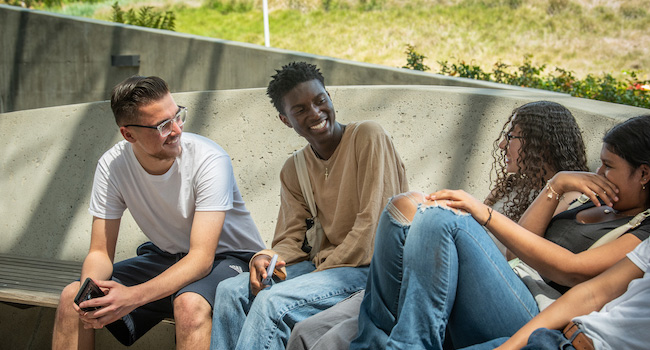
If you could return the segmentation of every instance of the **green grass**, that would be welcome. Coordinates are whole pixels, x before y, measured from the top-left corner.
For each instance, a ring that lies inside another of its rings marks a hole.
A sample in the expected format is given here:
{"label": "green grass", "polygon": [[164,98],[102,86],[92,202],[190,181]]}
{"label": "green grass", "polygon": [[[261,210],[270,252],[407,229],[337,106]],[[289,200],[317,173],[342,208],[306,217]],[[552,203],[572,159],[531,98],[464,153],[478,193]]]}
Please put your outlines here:
{"label": "green grass", "polygon": [[[426,57],[425,63],[436,73],[439,68],[437,61],[464,60],[478,65],[487,71],[499,60],[512,65],[521,65],[524,55],[531,55],[534,65],[546,64],[551,70],[557,66],[574,72],[579,77],[594,74],[609,73],[619,78],[625,70],[642,71],[641,78],[648,79],[646,75],[650,66],[650,33],[647,29],[650,15],[646,9],[647,0],[626,0],[605,2],[596,0],[332,0],[270,0],[270,43],[274,47],[401,68],[406,62],[405,48],[408,43]],[[176,16],[176,31],[211,37],[263,45],[264,41],[261,4],[262,0],[212,0],[212,7],[198,2],[180,2],[172,0],[120,0],[123,9],[148,5],[160,6],[159,10],[173,10]],[[91,4],[66,3],[63,7],[49,9],[53,11],[107,20],[111,17],[110,6],[113,2],[105,1]],[[325,3],[329,4],[329,11],[324,10]]]}

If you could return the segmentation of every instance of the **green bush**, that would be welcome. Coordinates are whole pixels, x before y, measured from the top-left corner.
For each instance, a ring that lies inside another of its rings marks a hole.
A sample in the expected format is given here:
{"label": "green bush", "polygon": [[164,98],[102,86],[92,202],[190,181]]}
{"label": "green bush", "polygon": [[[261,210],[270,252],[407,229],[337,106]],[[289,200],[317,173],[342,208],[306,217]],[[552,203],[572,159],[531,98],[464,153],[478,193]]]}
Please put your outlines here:
{"label": "green bush", "polygon": [[174,30],[175,26],[175,14],[171,11],[166,11],[163,13],[153,10],[153,7],[147,6],[143,7],[136,11],[135,9],[130,9],[126,12],[121,9],[116,1],[112,7],[113,11],[112,21],[114,22],[140,26],[145,27],[160,29]]}
{"label": "green bush", "polygon": [[415,51],[415,47],[413,45],[407,44],[405,53],[407,54],[407,61],[406,65],[401,68],[406,68],[414,70],[425,71],[431,68],[425,65],[424,64],[424,59],[427,57]]}
{"label": "green bush", "polygon": [[449,63],[445,61],[437,61],[441,67],[439,73],[445,75],[463,77],[488,81],[565,93],[573,96],[646,108],[650,108],[650,80],[641,80],[638,73],[634,71],[625,72],[626,78],[622,80],[618,80],[608,73],[601,76],[588,75],[583,79],[579,79],[574,76],[573,72],[557,67],[553,73],[545,74],[546,65],[537,66],[532,63],[530,56],[524,56],[524,62],[518,67],[512,67],[500,61],[495,64],[492,72],[485,72],[477,65],[468,64],[462,60],[456,63]]}

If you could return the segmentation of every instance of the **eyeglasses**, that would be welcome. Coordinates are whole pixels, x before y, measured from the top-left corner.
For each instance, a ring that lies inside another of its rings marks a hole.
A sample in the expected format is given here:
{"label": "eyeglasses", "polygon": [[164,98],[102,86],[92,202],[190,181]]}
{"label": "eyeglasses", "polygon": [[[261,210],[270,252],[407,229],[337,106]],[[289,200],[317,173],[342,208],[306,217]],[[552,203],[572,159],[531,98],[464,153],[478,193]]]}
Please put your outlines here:
{"label": "eyeglasses", "polygon": [[125,125],[125,127],[132,127],[130,126],[139,127],[153,129],[157,129],[159,133],[162,137],[166,137],[172,132],[173,126],[172,122],[176,123],[179,127],[183,126],[186,120],[188,111],[186,107],[178,106],[179,110],[173,118],[164,121],[155,126],[138,125],[134,124]]}
{"label": "eyeglasses", "polygon": [[505,137],[507,142],[509,142],[513,139],[521,139],[524,137],[520,136],[517,136],[513,135],[510,133],[503,132],[503,136]]}

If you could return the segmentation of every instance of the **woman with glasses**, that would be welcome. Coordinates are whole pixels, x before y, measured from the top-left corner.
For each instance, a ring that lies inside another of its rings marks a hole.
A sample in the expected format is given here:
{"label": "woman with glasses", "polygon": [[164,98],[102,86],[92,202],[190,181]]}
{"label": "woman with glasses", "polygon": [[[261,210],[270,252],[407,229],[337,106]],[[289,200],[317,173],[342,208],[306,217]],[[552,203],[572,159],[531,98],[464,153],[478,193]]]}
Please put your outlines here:
{"label": "woman with glasses", "polygon": [[[541,301],[558,297],[570,288],[599,274],[623,258],[650,235],[650,222],[642,222],[639,226],[623,230],[619,237],[592,249],[592,245],[607,233],[628,223],[632,218],[648,209],[650,200],[650,115],[631,119],[616,126],[605,135],[601,152],[601,165],[596,173],[580,172],[560,172],[554,175],[521,218],[518,224],[462,191],[442,190],[425,197],[399,195],[393,198],[380,218],[366,292],[359,315],[359,333],[349,349],[442,349],[446,339],[457,349],[512,335],[543,308]],[[512,252],[533,269],[528,277],[519,278],[485,233],[484,226]],[[589,202],[572,209],[553,215],[569,205],[564,199],[572,193],[583,193],[589,198]],[[543,277],[543,282],[532,278],[535,270]]]}
{"label": "woman with glasses", "polygon": [[[502,130],[494,142],[492,173],[496,175],[491,191],[484,203],[517,222],[525,210],[543,188],[548,180],[558,171],[565,170],[587,171],[585,149],[578,125],[570,111],[558,103],[547,101],[531,102],[514,109],[503,125]],[[346,348],[356,335],[358,310],[364,293],[360,293],[332,308],[316,315],[295,326],[286,350],[310,349],[315,350]],[[506,247],[494,239],[504,255]]]}

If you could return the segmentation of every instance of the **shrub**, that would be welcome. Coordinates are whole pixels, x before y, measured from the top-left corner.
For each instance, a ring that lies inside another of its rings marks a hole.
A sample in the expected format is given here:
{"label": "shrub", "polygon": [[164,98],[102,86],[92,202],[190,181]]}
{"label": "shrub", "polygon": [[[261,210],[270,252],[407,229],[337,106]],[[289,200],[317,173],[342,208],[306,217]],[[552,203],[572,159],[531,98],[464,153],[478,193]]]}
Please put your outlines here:
{"label": "shrub", "polygon": [[130,9],[126,12],[121,9],[116,1],[112,7],[113,11],[113,16],[112,18],[113,22],[121,23],[146,27],[160,29],[174,30],[175,26],[175,14],[171,11],[166,11],[163,13],[153,10],[153,7],[147,6],[140,8],[136,13],[136,9]]}
{"label": "shrub", "polygon": [[431,68],[425,65],[424,64],[424,59],[427,57],[415,51],[415,47],[413,45],[407,44],[405,53],[407,54],[407,61],[406,65],[401,68],[413,69],[414,70],[425,71]]}
{"label": "shrub", "polygon": [[581,80],[576,78],[571,71],[557,67],[553,73],[543,75],[547,65],[534,66],[531,61],[531,56],[525,56],[523,64],[512,71],[511,66],[500,61],[494,64],[493,72],[484,72],[479,66],[468,64],[463,61],[451,64],[446,61],[439,61],[440,69],[440,74],[470,78],[525,87],[542,89],[569,94],[573,96],[646,108],[650,108],[650,80],[641,80],[638,73],[634,71],[624,72],[627,78],[619,81],[610,74],[604,74],[600,76],[589,75]]}

